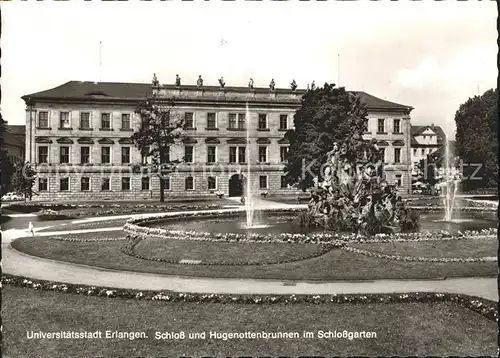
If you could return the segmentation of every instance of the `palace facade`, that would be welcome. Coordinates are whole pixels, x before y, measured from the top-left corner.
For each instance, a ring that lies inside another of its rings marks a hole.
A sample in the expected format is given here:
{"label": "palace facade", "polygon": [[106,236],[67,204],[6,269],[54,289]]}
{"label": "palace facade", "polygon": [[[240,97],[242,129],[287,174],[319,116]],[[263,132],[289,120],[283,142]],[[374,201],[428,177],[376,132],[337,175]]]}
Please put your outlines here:
{"label": "palace facade", "polygon": [[[222,193],[226,196],[242,196],[248,161],[252,172],[250,184],[256,192],[270,194],[294,194],[298,191],[286,185],[283,170],[288,148],[284,133],[293,126],[293,117],[305,90],[295,89],[176,85],[121,83],[102,83],[71,81],[55,88],[22,97],[26,104],[26,160],[35,164],[38,173],[33,200],[48,201],[123,200],[159,199],[159,178],[151,173],[151,159],[141,155],[129,137],[140,127],[140,117],[133,112],[140,101],[153,97],[159,104],[173,98],[176,110],[184,117],[186,138],[171,148],[170,157],[185,159],[164,181],[165,197],[208,196]],[[365,138],[376,138],[385,155],[387,181],[397,184],[403,194],[408,192],[411,185],[411,131],[410,114],[412,107],[383,100],[363,92],[356,92],[366,104],[369,112]],[[250,129],[247,142],[247,123]]]}

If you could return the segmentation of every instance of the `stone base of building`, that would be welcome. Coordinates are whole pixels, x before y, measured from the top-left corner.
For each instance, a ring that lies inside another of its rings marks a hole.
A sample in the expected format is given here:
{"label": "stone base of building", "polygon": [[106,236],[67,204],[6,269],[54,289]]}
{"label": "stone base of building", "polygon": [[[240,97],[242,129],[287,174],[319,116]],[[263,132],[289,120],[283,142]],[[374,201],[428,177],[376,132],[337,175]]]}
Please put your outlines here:
{"label": "stone base of building", "polygon": [[[86,170],[78,172],[39,172],[34,190],[38,194],[33,197],[33,201],[62,201],[66,202],[99,201],[140,201],[151,200],[155,201],[160,199],[160,178],[155,174],[141,173],[119,170],[106,172],[94,170]],[[165,198],[197,198],[238,197],[245,196],[245,191],[248,175],[252,192],[263,197],[302,195],[302,191],[285,184],[282,166],[255,166],[249,175],[245,168],[226,170],[214,167],[204,168],[184,168],[171,173],[165,176],[164,187]],[[386,178],[389,183],[398,185],[398,191],[402,194],[410,193],[411,186],[411,173],[402,166],[385,169]],[[63,189],[61,180],[66,178],[69,182]],[[105,181],[109,182],[106,188],[102,187]],[[40,180],[45,181],[42,187]]]}

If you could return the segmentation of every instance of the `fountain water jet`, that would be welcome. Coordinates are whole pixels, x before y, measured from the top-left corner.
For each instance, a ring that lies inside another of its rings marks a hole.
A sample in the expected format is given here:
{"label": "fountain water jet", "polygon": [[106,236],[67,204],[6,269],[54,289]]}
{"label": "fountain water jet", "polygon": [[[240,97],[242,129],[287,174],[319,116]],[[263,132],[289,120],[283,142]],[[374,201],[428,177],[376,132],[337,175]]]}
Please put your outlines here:
{"label": "fountain water jet", "polygon": [[453,213],[455,204],[455,200],[458,190],[458,185],[460,180],[454,171],[450,164],[450,160],[449,143],[446,143],[445,150],[445,160],[444,179],[444,183],[442,183],[441,188],[446,190],[443,194],[443,202],[445,210],[444,221],[453,221]]}
{"label": "fountain water jet", "polygon": [[260,224],[256,214],[256,199],[253,192],[252,187],[250,151],[250,137],[251,125],[249,107],[247,101],[246,106],[246,112],[245,116],[246,126],[246,160],[247,164],[245,187],[245,201],[246,223],[244,226],[246,228],[261,228],[268,226]]}

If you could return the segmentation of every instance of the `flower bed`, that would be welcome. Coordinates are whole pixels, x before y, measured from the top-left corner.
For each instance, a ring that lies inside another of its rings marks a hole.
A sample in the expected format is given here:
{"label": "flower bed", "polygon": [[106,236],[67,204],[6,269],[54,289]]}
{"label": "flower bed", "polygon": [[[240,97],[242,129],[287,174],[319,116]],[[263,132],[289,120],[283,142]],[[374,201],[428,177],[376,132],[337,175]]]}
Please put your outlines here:
{"label": "flower bed", "polygon": [[60,283],[7,275],[2,275],[2,284],[39,290],[54,291],[71,294],[76,294],[88,296],[98,296],[108,298],[132,299],[167,302],[187,302],[233,304],[255,304],[259,305],[311,303],[316,304],[350,304],[397,303],[431,303],[444,302],[456,304],[479,314],[492,321],[498,321],[498,310],[497,303],[481,298],[458,294],[444,293],[411,293],[377,294],[344,294],[322,295],[259,295],[255,294],[245,295],[221,294],[183,293],[132,290]]}
{"label": "flower bed", "polygon": [[346,251],[371,257],[400,261],[407,261],[430,262],[439,262],[443,263],[458,262],[462,263],[483,262],[496,262],[498,257],[467,257],[463,258],[457,257],[442,257],[438,258],[409,256],[395,255],[391,255],[383,254],[367,250],[356,248],[346,245],[341,247],[342,249]]}
{"label": "flower bed", "polygon": [[124,240],[127,238],[125,237],[107,237],[95,238],[81,237],[61,236],[54,236],[49,238],[60,241],[75,242],[90,242],[111,241],[117,241]]}
{"label": "flower bed", "polygon": [[148,238],[138,235],[136,236],[129,236],[126,244],[121,247],[121,251],[125,254],[129,256],[144,260],[169,263],[174,264],[193,264],[194,261],[199,265],[215,265],[238,266],[254,266],[263,265],[280,264],[300,261],[321,256],[335,248],[337,248],[343,245],[342,243],[330,243],[319,245],[317,249],[313,252],[299,253],[290,257],[282,257],[261,259],[255,255],[250,258],[241,258],[233,257],[233,255],[218,255],[214,258],[209,256],[201,260],[180,260],[169,257],[159,257],[154,255],[137,252],[136,247],[139,243]]}
{"label": "flower bed", "polygon": [[[481,205],[478,203],[474,203],[474,205],[464,207],[456,208],[457,212],[489,212],[489,213],[497,211],[497,206],[489,204]],[[409,206],[409,209],[417,211],[435,212],[444,210],[443,208],[432,204],[428,204],[425,206]]]}
{"label": "flower bed", "polygon": [[40,221],[64,220],[70,219],[74,218],[70,215],[67,215],[58,211],[57,211],[50,209],[42,209],[41,211],[37,213],[37,215]]}
{"label": "flower bed", "polygon": [[[383,242],[404,241],[453,240],[478,237],[488,237],[496,234],[498,229],[486,229],[478,231],[467,231],[454,234],[444,230],[437,232],[425,232],[386,234],[379,234],[372,236],[365,236],[358,234],[353,234],[326,232],[306,234],[296,233],[281,233],[277,234],[269,233],[215,233],[192,231],[172,230],[157,228],[146,227],[142,225],[163,220],[184,220],[194,218],[207,218],[240,215],[242,211],[226,209],[217,211],[176,214],[161,214],[156,216],[142,217],[130,219],[124,226],[124,231],[135,236],[152,236],[163,237],[171,239],[236,242],[252,242],[311,243],[323,244],[341,242]],[[271,211],[276,214],[294,213],[303,209],[283,209]]]}

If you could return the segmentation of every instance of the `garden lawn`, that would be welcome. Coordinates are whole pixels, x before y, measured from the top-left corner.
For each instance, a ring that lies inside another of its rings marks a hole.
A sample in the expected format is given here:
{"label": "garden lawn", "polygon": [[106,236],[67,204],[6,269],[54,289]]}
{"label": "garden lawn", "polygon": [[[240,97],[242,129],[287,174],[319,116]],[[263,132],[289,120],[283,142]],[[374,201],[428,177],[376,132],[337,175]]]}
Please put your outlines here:
{"label": "garden lawn", "polygon": [[[254,278],[284,280],[310,280],[315,281],[348,280],[401,279],[416,279],[458,277],[491,276],[497,276],[497,262],[462,263],[408,262],[373,258],[339,249],[334,249],[321,256],[300,261],[281,264],[232,266],[228,269],[226,265],[192,265],[174,264],[140,259],[126,255],[121,251],[124,241],[89,242],[69,242],[52,239],[48,237],[39,237],[34,240],[29,238],[22,238],[12,242],[12,246],[16,249],[31,255],[63,261],[113,269],[174,275],[186,276],[230,278]],[[108,237],[110,233],[104,233],[78,234],[82,237]]]}
{"label": "garden lawn", "polygon": [[[82,218],[92,216],[103,216],[116,215],[135,214],[156,212],[183,211],[203,209],[209,209],[211,205],[213,209],[228,205],[235,206],[239,204],[231,200],[213,198],[204,200],[169,200],[163,203],[151,201],[145,202],[118,202],[86,203],[74,204],[74,203],[21,204],[15,204],[1,208],[4,213],[36,213],[42,210],[51,210],[56,211],[58,216],[69,218]],[[56,215],[46,215],[45,220],[57,220]]]}
{"label": "garden lawn", "polygon": [[198,260],[203,263],[236,265],[237,264],[258,264],[296,261],[302,259],[320,255],[324,249],[324,245],[310,244],[264,243],[235,243],[182,240],[158,238],[153,237],[141,240],[134,248],[133,251],[142,256],[152,259],[159,258],[171,262],[176,263],[182,260]]}
{"label": "garden lawn", "polygon": [[[324,304],[275,304],[271,305],[170,302],[158,302],[92,297],[5,286],[2,293],[3,353],[5,357],[81,357],[102,356],[109,357],[128,356],[241,356],[284,355],[288,356],[311,355],[374,356],[378,355],[391,356],[426,355],[441,356],[494,356],[497,350],[497,327],[496,323],[462,307],[446,303]],[[315,338],[277,339],[253,339],[221,340],[211,339],[155,340],[155,332],[181,332],[191,332],[298,332],[309,331],[315,333]],[[34,340],[27,339],[27,331],[57,332],[62,331],[92,331],[110,331],[145,332],[148,338],[135,340],[121,339],[104,339],[86,340],[56,339]],[[377,338],[353,339],[318,339],[317,334],[318,330],[375,332]]]}
{"label": "garden lawn", "polygon": [[449,240],[447,241],[413,241],[403,242],[381,243],[369,243],[349,244],[349,246],[385,255],[394,255],[420,257],[439,258],[451,257],[456,258],[469,258],[490,257],[497,256],[498,252],[498,242],[496,237],[480,239]]}

